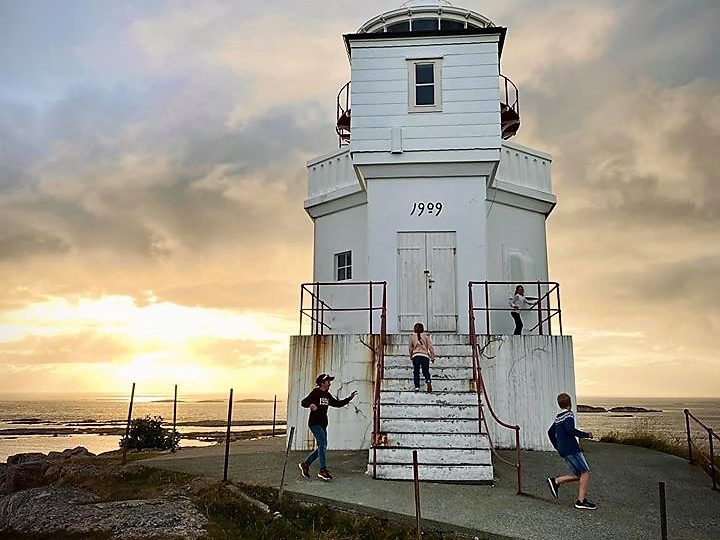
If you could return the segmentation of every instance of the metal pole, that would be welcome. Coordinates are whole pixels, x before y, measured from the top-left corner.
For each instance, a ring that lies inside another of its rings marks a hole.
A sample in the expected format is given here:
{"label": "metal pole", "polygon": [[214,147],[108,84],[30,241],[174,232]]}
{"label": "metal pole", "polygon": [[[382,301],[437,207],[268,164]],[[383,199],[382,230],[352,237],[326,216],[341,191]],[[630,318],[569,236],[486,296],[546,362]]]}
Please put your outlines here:
{"label": "metal pole", "polygon": [[489,286],[486,281],[484,285],[485,287],[485,299],[486,321],[486,333],[489,335],[491,332],[490,321],[490,317],[489,294]]}
{"label": "metal pole", "polygon": [[373,292],[372,288],[373,282],[369,280],[369,323],[370,333],[372,336],[373,330]]}
{"label": "metal pole", "polygon": [[659,490],[660,510],[661,532],[661,540],[668,540],[667,531],[667,516],[666,507],[665,482],[659,482]]}
{"label": "metal pole", "polygon": [[515,426],[516,446],[516,459],[517,481],[517,493],[518,495],[522,494],[522,484],[521,471],[520,448],[520,430],[518,426]]}
{"label": "metal pole", "polygon": [[135,384],[133,381],[132,387],[127,420],[125,436],[124,437],[123,445],[122,464],[125,465],[127,461],[126,454],[127,456],[127,447],[130,427],[132,416],[132,411],[134,398]]}
{"label": "metal pole", "polygon": [[171,443],[171,452],[175,453],[176,422],[177,402],[177,391],[179,385],[175,384],[174,389],[173,412],[173,427]]}
{"label": "metal pole", "polygon": [[538,300],[537,304],[538,308],[538,317],[539,335],[543,335],[542,309],[541,290],[540,283],[538,280],[537,285],[537,295]]}
{"label": "metal pole", "polygon": [[710,465],[712,481],[712,489],[715,490],[717,489],[717,483],[716,476],[714,455],[713,440],[713,430],[710,428],[708,428],[709,443],[710,461]]}
{"label": "metal pole", "polygon": [[688,453],[689,461],[691,464],[693,460],[692,451],[692,445],[690,428],[689,417],[689,409],[684,409],[685,420],[686,424],[686,429],[688,448]]}
{"label": "metal pole", "polygon": [[284,483],[286,468],[287,461],[290,449],[291,448],[295,430],[295,426],[291,426],[290,429],[287,446],[284,462],[283,469],[280,486],[278,493],[278,500],[282,500],[284,492]]}
{"label": "metal pole", "polygon": [[302,335],[302,331],[303,313],[304,294],[305,290],[304,285],[301,285],[301,299],[300,306],[299,327],[299,334],[297,335]]}
{"label": "metal pole", "polygon": [[275,395],[274,398],[273,416],[272,431],[272,436],[275,436],[276,422],[277,399],[277,395]]}
{"label": "metal pole", "polygon": [[230,438],[232,418],[232,411],[233,389],[231,388],[230,390],[228,408],[228,415],[225,448],[224,470],[223,477],[223,482],[227,483],[228,475],[229,451],[230,447]]}
{"label": "metal pole", "polygon": [[559,284],[556,284],[557,298],[558,319],[560,336],[561,335],[563,335],[562,322],[562,313],[560,299],[560,288]]}
{"label": "metal pole", "polygon": [[412,454],[413,458],[413,466],[414,488],[415,501],[416,519],[416,523],[417,539],[421,540],[422,533],[421,528],[421,512],[420,508],[419,473],[418,463],[417,450],[413,450]]}

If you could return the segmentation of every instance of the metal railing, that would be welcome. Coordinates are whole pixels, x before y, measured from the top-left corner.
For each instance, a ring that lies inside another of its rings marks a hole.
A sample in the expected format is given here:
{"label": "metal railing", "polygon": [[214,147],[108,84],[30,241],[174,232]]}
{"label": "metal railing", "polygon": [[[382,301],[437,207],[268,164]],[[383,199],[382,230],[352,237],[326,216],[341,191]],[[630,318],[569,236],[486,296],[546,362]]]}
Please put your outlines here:
{"label": "metal railing", "polygon": [[350,134],[351,122],[350,87],[350,81],[342,87],[337,96],[336,113],[337,122],[336,123],[336,132],[338,136],[339,147],[349,144],[351,136]]}
{"label": "metal railing", "polygon": [[718,469],[720,468],[715,462],[714,448],[713,439],[720,441],[720,437],[715,433],[713,429],[707,426],[687,409],[684,409],[688,447],[688,454],[689,460],[692,464],[693,458],[693,444],[691,434],[690,419],[691,419],[707,432],[709,447],[709,457],[706,458],[700,450],[700,455],[707,460],[707,463],[712,480],[712,489],[717,490],[718,488],[718,483],[716,475]]}
{"label": "metal railing", "polygon": [[[314,282],[301,284],[299,335],[303,334],[303,321],[308,318],[311,328],[310,335],[323,335],[328,331],[332,331],[332,326],[325,319],[325,314],[335,312],[358,312],[367,311],[369,318],[368,328],[370,335],[374,333],[373,313],[377,311],[381,312],[381,320],[385,319],[386,303],[386,295],[387,281],[341,281],[339,282]],[[367,286],[368,290],[368,305],[356,307],[333,307],[323,299],[322,289],[330,287],[334,288],[339,287],[357,289]],[[377,286],[382,288],[382,305],[374,306],[374,290]],[[306,307],[306,297],[309,297],[308,303],[310,307]]]}
{"label": "metal railing", "polygon": [[501,113],[501,128],[502,138],[506,140],[513,137],[519,129],[520,125],[520,116],[519,93],[517,86],[508,78],[500,73],[500,91]]}
{"label": "metal railing", "polygon": [[490,288],[496,286],[513,287],[519,285],[526,287],[526,294],[532,286],[536,288],[537,296],[532,298],[535,303],[533,307],[522,311],[526,313],[537,312],[537,322],[528,332],[536,332],[540,335],[553,335],[552,321],[556,316],[559,328],[559,335],[563,335],[562,324],[562,316],[560,304],[560,291],[558,282],[528,281],[509,282],[505,281],[470,281],[469,286],[471,294],[473,286],[480,285],[484,287],[484,307],[473,307],[473,316],[475,311],[485,312],[486,334],[492,334],[491,325],[491,312],[512,312],[513,308],[507,303],[507,307],[491,307]]}
{"label": "metal railing", "polygon": [[[517,425],[511,425],[499,419],[493,409],[487,392],[482,374],[480,363],[480,359],[482,352],[478,343],[475,325],[475,321],[473,301],[472,287],[475,282],[469,282],[468,286],[469,294],[469,331],[471,343],[473,367],[473,378],[478,398],[478,429],[482,434],[484,425],[492,453],[501,461],[515,468],[517,477],[517,494],[522,494],[522,485],[520,451],[520,427]],[[515,463],[510,462],[499,455],[493,443],[487,423],[486,417],[483,410],[483,397],[494,420],[501,426],[515,431]]]}

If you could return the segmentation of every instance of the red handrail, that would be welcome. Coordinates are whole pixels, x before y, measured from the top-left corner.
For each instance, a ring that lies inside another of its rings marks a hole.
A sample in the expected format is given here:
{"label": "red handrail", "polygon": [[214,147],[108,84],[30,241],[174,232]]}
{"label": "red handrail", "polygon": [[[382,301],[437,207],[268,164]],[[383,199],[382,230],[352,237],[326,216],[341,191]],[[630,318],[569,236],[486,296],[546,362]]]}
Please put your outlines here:
{"label": "red handrail", "polygon": [[[332,326],[325,322],[325,312],[348,312],[369,311],[369,333],[373,334],[373,312],[382,310],[383,306],[376,306],[372,305],[373,293],[373,287],[382,286],[384,299],[387,282],[365,281],[342,281],[340,282],[314,282],[301,284],[300,317],[299,334],[302,335],[304,318],[309,318],[311,325],[311,335],[324,335],[326,330],[332,330]],[[368,307],[364,306],[352,307],[333,307],[322,299],[321,291],[322,287],[333,287],[336,286],[350,288],[351,287],[368,286],[370,303]],[[310,308],[305,307],[305,294],[310,296]]]}
{"label": "red handrail", "polygon": [[718,482],[716,476],[716,468],[718,468],[715,462],[713,439],[718,439],[720,442],[720,437],[715,433],[713,429],[707,426],[687,409],[684,409],[687,437],[689,461],[693,462],[692,443],[690,428],[690,419],[692,419],[706,431],[708,435],[709,449],[709,470],[712,480],[712,490],[718,490]]}
{"label": "red handrail", "polygon": [[[500,420],[492,408],[482,375],[480,363],[481,350],[477,341],[477,336],[475,328],[475,320],[473,302],[472,287],[474,282],[469,282],[468,286],[469,292],[469,330],[473,360],[473,378],[478,398],[478,424],[479,432],[482,433],[483,424],[484,425],[492,453],[501,461],[516,468],[517,480],[517,494],[522,494],[522,485],[520,451],[520,427],[517,425],[511,425]],[[489,410],[494,420],[500,425],[504,427],[515,431],[515,464],[509,461],[500,456],[495,447],[492,440],[485,415],[483,411],[483,395],[487,404]]]}
{"label": "red handrail", "polygon": [[380,400],[382,381],[384,374],[384,355],[386,343],[387,330],[386,325],[386,287],[383,287],[380,339],[379,350],[377,353],[377,359],[373,406],[373,431],[372,438],[373,460],[373,478],[376,479],[377,455],[376,448],[385,443],[380,433]]}
{"label": "red handrail", "polygon": [[[513,312],[512,307],[490,307],[490,297],[489,292],[490,286],[498,286],[535,285],[537,289],[536,309],[538,317],[538,323],[530,328],[529,332],[537,331],[541,336],[547,331],[548,336],[553,334],[552,322],[553,318],[557,317],[559,329],[559,335],[563,335],[562,320],[562,314],[560,306],[560,286],[558,282],[540,281],[471,281],[469,286],[480,285],[484,286],[485,292],[485,307],[474,307],[473,311],[485,311],[486,333],[491,334],[491,326],[490,311]],[[547,287],[547,291],[543,295],[541,287]],[[553,308],[553,299],[555,304]]]}

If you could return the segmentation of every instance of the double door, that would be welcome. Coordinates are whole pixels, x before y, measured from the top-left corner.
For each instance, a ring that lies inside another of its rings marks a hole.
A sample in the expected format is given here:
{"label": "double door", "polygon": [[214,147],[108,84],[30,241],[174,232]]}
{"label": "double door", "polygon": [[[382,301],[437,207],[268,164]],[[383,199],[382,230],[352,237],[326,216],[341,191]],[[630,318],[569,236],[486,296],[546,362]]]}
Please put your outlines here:
{"label": "double door", "polygon": [[398,232],[398,256],[399,328],[401,332],[412,331],[415,322],[422,322],[429,332],[457,332],[456,273],[456,232]]}

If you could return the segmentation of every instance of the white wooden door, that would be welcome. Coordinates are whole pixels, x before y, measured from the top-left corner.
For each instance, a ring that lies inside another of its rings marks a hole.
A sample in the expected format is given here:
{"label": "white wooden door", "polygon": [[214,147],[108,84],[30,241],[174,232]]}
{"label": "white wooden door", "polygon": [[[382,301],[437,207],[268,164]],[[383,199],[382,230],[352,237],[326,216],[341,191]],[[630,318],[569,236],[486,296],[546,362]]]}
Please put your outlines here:
{"label": "white wooden door", "polygon": [[398,236],[398,279],[399,301],[399,331],[411,331],[415,322],[423,322],[430,332],[457,332],[456,271],[455,265],[456,245],[454,232],[400,232]]}

